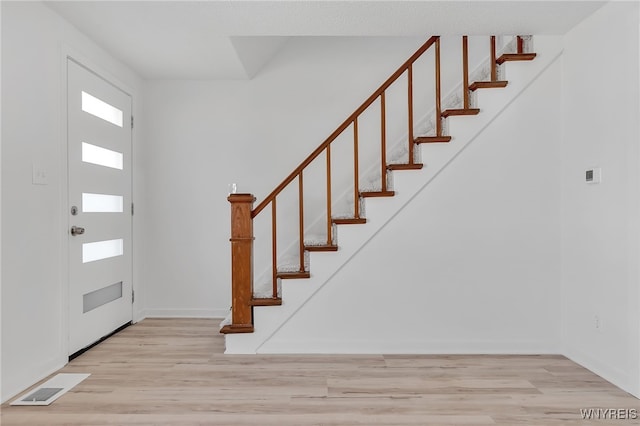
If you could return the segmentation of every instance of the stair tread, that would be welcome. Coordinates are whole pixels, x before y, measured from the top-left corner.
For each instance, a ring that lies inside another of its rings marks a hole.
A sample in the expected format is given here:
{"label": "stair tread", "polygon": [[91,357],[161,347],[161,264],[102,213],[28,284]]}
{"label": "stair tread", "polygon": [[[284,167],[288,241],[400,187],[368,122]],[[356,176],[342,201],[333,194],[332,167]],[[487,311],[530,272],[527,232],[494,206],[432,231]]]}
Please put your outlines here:
{"label": "stair tread", "polygon": [[447,118],[445,117],[454,116],[464,116],[477,115],[480,111],[480,109],[474,108],[471,108],[467,109],[449,109],[442,112],[442,117]]}
{"label": "stair tread", "polygon": [[387,167],[388,170],[418,170],[423,168],[423,164],[419,163],[415,163],[411,164],[388,164]]}
{"label": "stair tread", "polygon": [[310,246],[305,245],[305,250],[310,251],[317,251],[321,252],[330,251],[336,251],[338,250],[338,246],[334,245],[308,245]]}
{"label": "stair tread", "polygon": [[253,306],[277,306],[282,305],[282,299],[279,297],[275,298],[253,298],[250,303]]}
{"label": "stair tread", "polygon": [[366,222],[366,218],[335,218],[331,221],[335,224],[341,225],[342,224],[365,224]]}
{"label": "stair tread", "polygon": [[366,192],[361,192],[360,195],[362,197],[391,197],[395,195],[395,191],[368,191]]}
{"label": "stair tread", "polygon": [[276,275],[277,278],[286,279],[303,279],[310,278],[310,272],[308,271],[293,271],[291,272],[278,272]]}
{"label": "stair tread", "polygon": [[469,90],[474,91],[478,89],[489,88],[503,88],[507,86],[508,82],[509,81],[478,81],[473,83],[469,86]]}
{"label": "stair tread", "polygon": [[509,54],[504,54],[499,57],[496,61],[497,64],[501,64],[508,61],[528,61],[532,60],[536,57],[537,53],[511,53]]}
{"label": "stair tread", "polygon": [[254,333],[254,326],[251,324],[228,324],[220,329],[220,333],[225,334]]}
{"label": "stair tread", "polygon": [[447,143],[451,141],[451,136],[420,136],[422,137],[417,137],[414,142],[417,144],[428,143]]}

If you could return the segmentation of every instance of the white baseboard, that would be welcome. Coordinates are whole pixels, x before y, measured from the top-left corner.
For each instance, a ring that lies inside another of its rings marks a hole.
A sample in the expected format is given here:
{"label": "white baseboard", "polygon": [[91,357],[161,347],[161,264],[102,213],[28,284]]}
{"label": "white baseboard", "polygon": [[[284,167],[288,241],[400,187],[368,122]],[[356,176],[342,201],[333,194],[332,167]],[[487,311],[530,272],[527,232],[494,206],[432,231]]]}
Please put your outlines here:
{"label": "white baseboard", "polygon": [[146,314],[145,311],[140,310],[136,310],[133,314],[132,323],[134,323],[134,324],[143,320],[146,318]]}
{"label": "white baseboard", "polygon": [[211,318],[222,319],[226,317],[229,311],[228,309],[148,309],[144,311],[143,318]]}
{"label": "white baseboard", "polygon": [[621,369],[611,365],[606,364],[588,355],[588,354],[573,350],[565,350],[563,354],[567,358],[585,368],[623,390],[640,399],[640,393],[637,382]]}
{"label": "white baseboard", "polygon": [[342,340],[319,340],[278,341],[269,341],[259,349],[257,353],[295,353],[318,354],[427,354],[442,355],[449,354],[472,355],[556,355],[560,354],[558,346],[552,342],[546,341],[471,341],[467,340],[453,341],[427,341],[395,340],[391,339],[376,341]]}

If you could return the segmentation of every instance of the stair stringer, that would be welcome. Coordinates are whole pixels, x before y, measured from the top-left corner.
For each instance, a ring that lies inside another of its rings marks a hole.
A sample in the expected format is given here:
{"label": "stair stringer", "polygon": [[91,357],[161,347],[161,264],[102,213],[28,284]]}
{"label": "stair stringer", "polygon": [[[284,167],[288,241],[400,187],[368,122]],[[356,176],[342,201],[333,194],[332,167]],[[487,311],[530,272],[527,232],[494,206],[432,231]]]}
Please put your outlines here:
{"label": "stair stringer", "polygon": [[446,167],[512,103],[547,68],[559,58],[562,52],[562,38],[554,36],[536,36],[535,41],[536,60],[529,62],[513,62],[508,64],[505,77],[509,82],[507,87],[499,89],[486,89],[477,94],[480,115],[464,117],[450,117],[447,124],[452,140],[449,144],[427,144],[421,146],[424,169],[419,171],[395,171],[393,177],[395,196],[388,198],[370,198],[366,200],[367,224],[342,226],[340,230],[339,251],[330,253],[311,253],[311,278],[302,280],[282,280],[282,306],[254,307],[255,332],[251,333],[226,335],[226,354],[283,353],[277,345],[269,346],[269,340],[287,322],[388,223],[410,203],[412,199]]}

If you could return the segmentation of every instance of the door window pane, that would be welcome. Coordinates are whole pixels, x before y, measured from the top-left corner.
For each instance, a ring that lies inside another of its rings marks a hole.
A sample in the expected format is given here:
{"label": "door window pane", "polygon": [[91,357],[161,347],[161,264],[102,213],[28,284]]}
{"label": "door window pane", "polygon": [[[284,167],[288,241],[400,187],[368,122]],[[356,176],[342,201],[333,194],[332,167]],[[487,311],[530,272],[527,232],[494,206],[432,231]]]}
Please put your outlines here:
{"label": "door window pane", "polygon": [[82,92],[82,110],[88,113],[113,124],[119,127],[123,127],[123,112],[119,109],[83,91]]}
{"label": "door window pane", "polygon": [[123,239],[115,239],[113,240],[101,241],[89,243],[84,243],[82,247],[83,255],[83,263],[86,263],[99,260],[123,255]]}
{"label": "door window pane", "polygon": [[82,142],[82,161],[85,162],[121,170],[123,169],[123,154],[119,152]]}
{"label": "door window pane", "polygon": [[82,211],[86,213],[97,212],[101,213],[106,212],[114,212],[119,213],[123,212],[123,196],[102,194],[84,193],[82,195]]}
{"label": "door window pane", "polygon": [[119,282],[83,295],[83,314],[97,308],[110,302],[118,299],[122,297],[122,282]]}

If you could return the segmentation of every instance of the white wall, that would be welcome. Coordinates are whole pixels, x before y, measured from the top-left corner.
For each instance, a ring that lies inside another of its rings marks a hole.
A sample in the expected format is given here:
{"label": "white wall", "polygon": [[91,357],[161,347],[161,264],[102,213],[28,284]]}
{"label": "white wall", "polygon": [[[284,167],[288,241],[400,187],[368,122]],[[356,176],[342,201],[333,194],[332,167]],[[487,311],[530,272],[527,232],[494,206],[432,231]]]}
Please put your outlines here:
{"label": "white wall", "polygon": [[[560,176],[561,117],[560,113],[561,63],[555,62],[421,192],[265,344],[269,351],[301,352],[428,353],[558,353],[560,348]],[[428,146],[422,153],[428,167],[429,150]]]}
{"label": "white wall", "polygon": [[[67,289],[64,244],[67,233],[66,194],[66,142],[64,117],[66,92],[65,83],[65,53],[74,52],[75,57],[105,71],[134,91],[134,112],[140,109],[138,88],[141,84],[135,75],[39,2],[2,2],[2,205],[2,297],[2,402],[64,364],[67,359],[66,293]],[[49,185],[32,185],[32,163],[37,163],[47,171]],[[134,131],[134,145],[140,141],[139,133]]]}
{"label": "white wall", "polygon": [[[564,308],[563,329],[564,354],[622,388],[640,397],[640,313],[639,292],[640,280],[639,263],[640,218],[639,83],[638,3],[611,2],[566,34],[563,77],[563,213],[562,221],[563,293]],[[602,183],[598,185],[585,184],[585,169],[602,167]],[[596,328],[596,315],[601,327]]]}
{"label": "white wall", "polygon": [[[230,265],[228,183],[237,182],[239,192],[252,192],[261,200],[385,80],[403,62],[426,40],[420,39],[394,38],[309,38],[290,40],[261,72],[252,81],[148,81],[145,92],[148,108],[145,124],[149,145],[145,155],[149,188],[145,205],[146,239],[153,242],[144,255],[146,274],[145,304],[147,315],[225,316],[230,303]],[[268,234],[257,237],[269,245]]]}

